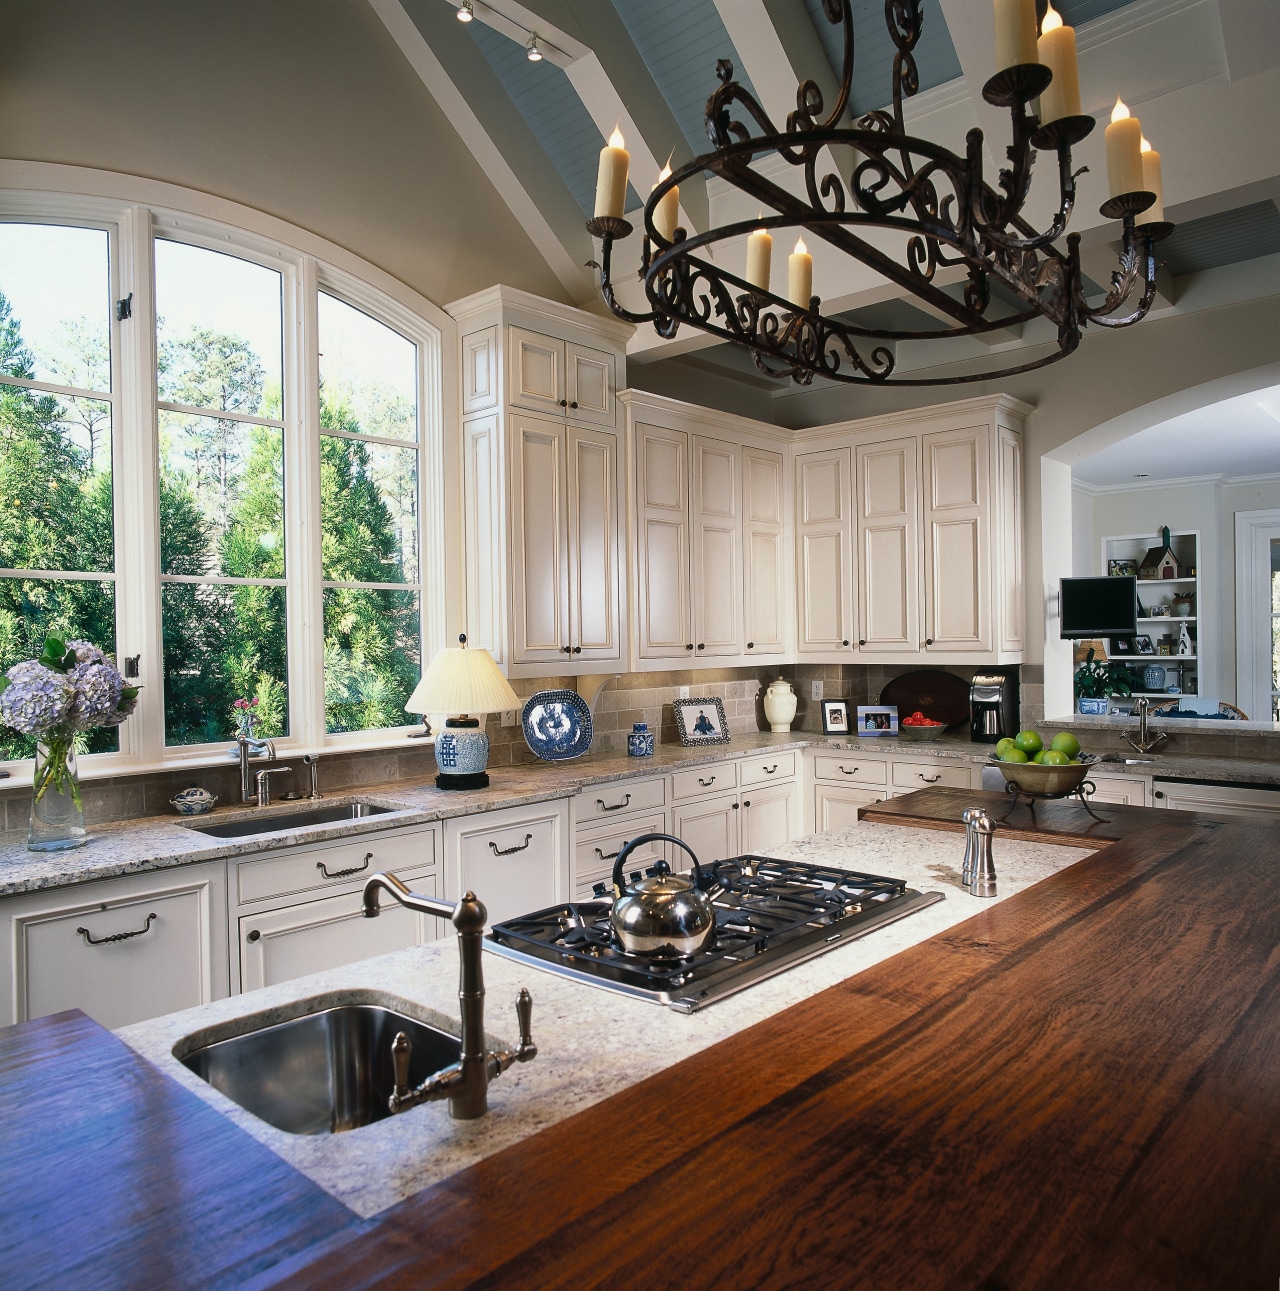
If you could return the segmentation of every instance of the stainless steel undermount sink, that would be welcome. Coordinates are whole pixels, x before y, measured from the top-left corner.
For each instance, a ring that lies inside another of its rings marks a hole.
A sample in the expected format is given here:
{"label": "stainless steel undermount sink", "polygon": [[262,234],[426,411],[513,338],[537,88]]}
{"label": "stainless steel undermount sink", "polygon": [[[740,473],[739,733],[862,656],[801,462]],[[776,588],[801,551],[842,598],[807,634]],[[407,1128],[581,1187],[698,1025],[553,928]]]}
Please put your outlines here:
{"label": "stainless steel undermount sink", "polygon": [[282,832],[307,826],[363,819],[390,813],[393,808],[359,802],[325,806],[306,810],[267,812],[234,821],[189,825],[194,830],[214,837],[231,838],[263,833]]}
{"label": "stainless steel undermount sink", "polygon": [[459,1038],[390,1008],[368,1003],[345,1003],[195,1048],[184,1055],[181,1041],[174,1052],[183,1064],[232,1101],[269,1124],[288,1133],[316,1135],[351,1130],[389,1117],[388,1101],[395,1084],[391,1048],[396,1032],[405,1031],[412,1044],[409,1084],[414,1087],[431,1074],[459,1060],[461,1046]]}

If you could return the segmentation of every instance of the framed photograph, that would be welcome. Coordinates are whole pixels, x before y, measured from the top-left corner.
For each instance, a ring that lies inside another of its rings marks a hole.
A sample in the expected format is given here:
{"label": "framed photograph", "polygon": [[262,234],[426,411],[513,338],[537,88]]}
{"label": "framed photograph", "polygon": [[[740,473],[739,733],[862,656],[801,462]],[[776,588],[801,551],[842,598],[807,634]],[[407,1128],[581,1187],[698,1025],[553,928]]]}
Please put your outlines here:
{"label": "framed photograph", "polygon": [[1140,655],[1154,655],[1156,652],[1149,635],[1139,634],[1134,638],[1134,642],[1136,653]]}
{"label": "framed photograph", "polygon": [[822,700],[822,724],[824,733],[848,734],[849,730],[848,704],[846,700]]}
{"label": "framed photograph", "polygon": [[1134,638],[1125,636],[1109,638],[1109,654],[1114,655],[1120,655],[1129,656],[1137,653],[1134,642]]}
{"label": "framed photograph", "polygon": [[897,706],[869,706],[859,705],[856,710],[857,714],[857,734],[861,736],[880,736],[895,735],[899,734],[898,711]]}
{"label": "framed photograph", "polygon": [[1108,561],[1108,575],[1114,577],[1136,576],[1138,572],[1137,560],[1113,559]]}
{"label": "framed photograph", "polygon": [[729,743],[730,735],[723,703],[719,697],[676,699],[673,704],[677,728],[682,744],[688,746]]}

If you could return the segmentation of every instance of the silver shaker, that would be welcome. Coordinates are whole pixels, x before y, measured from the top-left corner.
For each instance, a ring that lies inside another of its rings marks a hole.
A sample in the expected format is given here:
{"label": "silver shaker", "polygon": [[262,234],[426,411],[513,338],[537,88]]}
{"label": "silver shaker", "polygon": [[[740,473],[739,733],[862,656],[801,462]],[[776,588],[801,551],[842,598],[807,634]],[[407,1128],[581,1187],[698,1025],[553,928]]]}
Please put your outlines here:
{"label": "silver shaker", "polygon": [[974,852],[971,864],[969,891],[975,897],[993,897],[997,896],[996,875],[992,854],[992,840],[997,824],[982,810],[972,823],[974,842]]}
{"label": "silver shaker", "polygon": [[971,884],[973,875],[973,861],[976,844],[975,837],[974,823],[979,816],[983,814],[983,807],[972,807],[964,810],[962,817],[965,826],[966,838],[966,844],[962,868],[962,885],[967,887]]}

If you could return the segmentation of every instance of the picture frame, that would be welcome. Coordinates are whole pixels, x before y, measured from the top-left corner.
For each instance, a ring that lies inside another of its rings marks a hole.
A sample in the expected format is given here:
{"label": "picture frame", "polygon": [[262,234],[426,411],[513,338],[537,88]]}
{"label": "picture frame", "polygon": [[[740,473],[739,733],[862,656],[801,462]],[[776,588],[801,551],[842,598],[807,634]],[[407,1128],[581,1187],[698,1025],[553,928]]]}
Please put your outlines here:
{"label": "picture frame", "polygon": [[857,714],[857,725],[856,734],[865,737],[898,735],[899,731],[898,708],[892,705],[858,705],[856,710]]}
{"label": "picture frame", "polygon": [[1138,572],[1137,560],[1128,559],[1110,559],[1108,563],[1108,577],[1119,577],[1136,576]]}
{"label": "picture frame", "polygon": [[1156,651],[1149,635],[1143,634],[1139,634],[1134,637],[1134,642],[1135,650],[1138,655],[1155,655]]}
{"label": "picture frame", "polygon": [[844,700],[833,700],[821,700],[822,714],[822,729],[825,734],[849,734],[849,723],[848,702]]}
{"label": "picture frame", "polygon": [[731,739],[723,702],[719,697],[712,696],[701,698],[679,699],[672,701],[678,733],[682,744],[688,746],[727,744]]}
{"label": "picture frame", "polygon": [[1126,636],[1108,638],[1108,650],[1111,655],[1131,656],[1137,653],[1134,638]]}

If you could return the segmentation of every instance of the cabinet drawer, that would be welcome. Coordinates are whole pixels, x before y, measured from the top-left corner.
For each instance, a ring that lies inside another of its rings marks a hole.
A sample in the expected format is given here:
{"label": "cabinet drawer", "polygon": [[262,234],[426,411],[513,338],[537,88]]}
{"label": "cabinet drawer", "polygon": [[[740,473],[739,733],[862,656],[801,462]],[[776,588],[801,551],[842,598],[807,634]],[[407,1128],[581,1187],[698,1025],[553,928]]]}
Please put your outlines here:
{"label": "cabinet drawer", "polygon": [[744,786],[774,782],[794,777],[796,769],[796,755],[793,751],[762,756],[758,755],[742,759],[740,766],[740,782]]}
{"label": "cabinet drawer", "polygon": [[583,788],[578,801],[578,818],[580,823],[596,819],[605,821],[616,815],[645,811],[664,806],[666,802],[666,787],[664,777],[640,780],[627,780]]}
{"label": "cabinet drawer", "polygon": [[818,754],[814,757],[815,779],[835,783],[859,783],[883,785],[888,783],[888,764],[885,760],[865,757],[854,751],[841,755]]}
{"label": "cabinet drawer", "polygon": [[[599,881],[610,882],[616,857],[627,840],[648,833],[666,833],[666,813],[660,811],[643,816],[615,829],[598,831],[589,836],[579,835],[575,845],[572,883],[576,900],[587,900],[592,898],[592,885]],[[649,841],[628,856],[627,870],[643,869],[666,857],[666,845]]]}
{"label": "cabinet drawer", "polygon": [[700,797],[711,792],[720,792],[736,788],[738,783],[737,762],[728,761],[672,774],[673,803]]}
{"label": "cabinet drawer", "polygon": [[[379,919],[365,919],[362,912],[362,892],[358,890],[324,897],[264,913],[244,915],[238,920],[242,990],[252,990],[417,945],[438,938],[448,922],[406,909],[393,901],[383,900]],[[402,870],[399,877],[415,892],[437,897],[438,874],[433,869],[424,871]]]}
{"label": "cabinet drawer", "polygon": [[540,804],[499,810],[446,821],[445,896],[455,900],[469,890],[475,893],[486,907],[490,924],[546,908],[568,898],[570,855],[567,805],[559,799]]}
{"label": "cabinet drawer", "polygon": [[894,761],[892,769],[892,783],[896,788],[919,789],[938,785],[947,787],[972,788],[972,771],[967,764],[953,765],[931,762],[904,762]]}
{"label": "cabinet drawer", "polygon": [[240,904],[360,880],[381,870],[430,867],[437,863],[436,833],[432,828],[412,833],[374,833],[329,845],[296,848],[261,859],[239,862],[236,867],[236,891]]}

